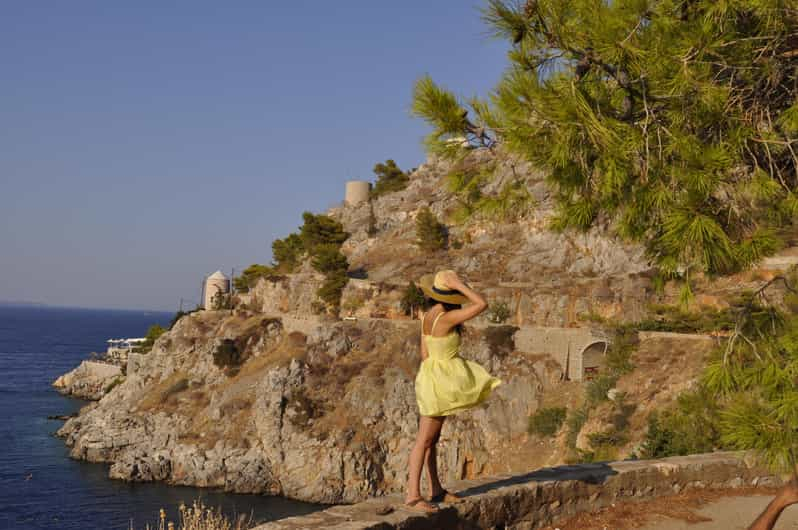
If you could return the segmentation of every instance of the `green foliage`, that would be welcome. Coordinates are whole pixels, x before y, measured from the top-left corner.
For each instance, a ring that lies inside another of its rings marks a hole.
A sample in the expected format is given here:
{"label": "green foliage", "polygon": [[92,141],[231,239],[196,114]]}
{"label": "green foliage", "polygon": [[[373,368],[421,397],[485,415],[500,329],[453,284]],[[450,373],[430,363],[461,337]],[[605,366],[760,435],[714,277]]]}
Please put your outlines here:
{"label": "green foliage", "polygon": [[510,317],[511,313],[509,306],[505,301],[497,301],[489,305],[486,315],[487,320],[493,323],[503,323]]}
{"label": "green foliage", "polygon": [[536,411],[529,419],[528,432],[540,435],[546,437],[552,437],[559,431],[566,418],[566,408],[562,407],[553,407],[549,408],[543,408]]}
{"label": "green foliage", "polygon": [[337,311],[343,290],[348,281],[347,271],[349,266],[347,258],[339,251],[340,245],[338,244],[326,243],[317,245],[314,250],[314,254],[311,261],[313,267],[325,276],[325,281],[319,288],[317,292],[318,297]]}
{"label": "green foliage", "polygon": [[411,281],[406,287],[402,295],[400,302],[402,312],[406,315],[413,315],[415,310],[423,306],[425,300],[425,296],[422,290]]}
{"label": "green foliage", "polygon": [[429,209],[428,207],[422,207],[419,211],[416,220],[416,227],[417,245],[424,251],[431,252],[445,248],[447,240],[447,233],[446,228]]}
{"label": "green foliage", "polygon": [[156,340],[168,330],[159,325],[155,324],[150,326],[145,336],[145,340],[132,350],[135,352],[145,354],[150,352]]}
{"label": "green foliage", "polygon": [[272,242],[272,250],[273,260],[277,263],[267,271],[262,271],[262,275],[267,277],[272,274],[279,272],[289,273],[293,271],[306,251],[306,248],[301,237],[297,233],[292,233],[282,239],[277,239]]}
{"label": "green foliage", "polygon": [[490,195],[483,193],[483,187],[490,182],[494,169],[492,165],[479,167],[475,166],[460,167],[450,172],[447,176],[447,189],[455,195],[458,204],[452,215],[452,219],[457,223],[463,223],[474,218],[504,222],[510,222],[527,213],[534,203],[533,197],[522,181],[518,180],[508,182],[504,184],[498,193]]}
{"label": "green foliage", "polygon": [[104,393],[107,394],[117,386],[124,382],[125,378],[123,377],[115,377],[104,389]]}
{"label": "green foliage", "polygon": [[[727,273],[745,268],[778,248],[778,227],[792,224],[798,211],[798,200],[793,191],[798,183],[798,85],[794,82],[798,59],[791,39],[798,29],[798,12],[787,3],[766,0],[747,2],[716,2],[712,0],[649,2],[487,0],[482,16],[495,36],[509,41],[509,64],[488,101],[474,99],[463,101],[425,76],[415,84],[412,111],[433,127],[426,143],[431,151],[459,159],[471,149],[502,144],[510,153],[523,157],[547,172],[559,209],[552,226],[558,229],[588,229],[600,219],[609,219],[620,235],[644,243],[651,258],[669,278],[694,272]],[[512,201],[495,201],[487,209],[513,213]],[[468,191],[463,218],[480,198]],[[688,281],[682,293],[685,301],[693,295]]]}
{"label": "green foliage", "polygon": [[591,407],[609,399],[608,397],[608,393],[610,389],[614,388],[619,376],[616,374],[602,374],[587,383],[586,390],[586,401]]}
{"label": "green foliage", "polygon": [[704,387],[680,395],[675,406],[652,414],[648,421],[648,429],[641,450],[641,458],[662,458],[662,457],[704,453],[726,448],[721,442],[719,408],[717,401]]}
{"label": "green foliage", "polygon": [[211,309],[216,310],[226,310],[232,308],[232,299],[230,294],[217,291],[211,298]]}
{"label": "green foliage", "polygon": [[326,215],[321,214],[315,215],[307,211],[303,213],[303,219],[304,223],[300,229],[299,238],[305,251],[312,255],[316,253],[316,247],[320,246],[333,245],[339,246],[348,238],[349,234],[343,230],[341,223]]}
{"label": "green foliage", "polygon": [[245,293],[254,288],[258,281],[262,278],[269,280],[273,280],[280,277],[276,270],[278,267],[288,271],[294,266],[288,267],[285,262],[281,265],[273,266],[258,264],[253,264],[242,271],[241,275],[234,278],[233,283],[236,291]]}
{"label": "green foliage", "polygon": [[233,339],[222,339],[213,352],[213,361],[214,365],[220,368],[237,367],[241,365],[244,359],[242,351]]}
{"label": "green foliage", "polygon": [[384,194],[402,190],[406,187],[409,181],[409,176],[397,166],[394,160],[389,159],[384,163],[379,163],[374,166],[373,171],[377,178],[374,186],[371,191],[371,196],[376,198]]}
{"label": "green foliage", "polygon": [[576,444],[579,433],[589,417],[589,410],[587,406],[571,411],[567,418],[567,427],[568,431],[567,440],[567,446],[574,451],[576,448]]}

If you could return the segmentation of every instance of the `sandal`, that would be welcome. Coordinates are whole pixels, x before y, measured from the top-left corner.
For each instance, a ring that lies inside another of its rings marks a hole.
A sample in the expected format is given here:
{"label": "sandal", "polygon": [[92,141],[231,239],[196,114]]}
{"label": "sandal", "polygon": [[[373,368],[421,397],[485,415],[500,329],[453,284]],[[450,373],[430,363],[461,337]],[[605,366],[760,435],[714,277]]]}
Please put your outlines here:
{"label": "sandal", "polygon": [[405,507],[414,511],[425,513],[434,513],[438,511],[438,508],[429,504],[424,498],[419,496],[419,497],[404,502]]}
{"label": "sandal", "polygon": [[454,504],[462,502],[462,498],[444,489],[439,493],[430,497],[430,502],[441,503],[439,502]]}

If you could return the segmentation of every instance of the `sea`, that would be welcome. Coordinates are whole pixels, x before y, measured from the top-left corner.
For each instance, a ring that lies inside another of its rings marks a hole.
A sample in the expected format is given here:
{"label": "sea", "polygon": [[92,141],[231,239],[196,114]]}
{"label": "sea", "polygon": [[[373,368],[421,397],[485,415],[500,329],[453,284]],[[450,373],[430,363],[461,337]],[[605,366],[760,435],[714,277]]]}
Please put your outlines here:
{"label": "sea", "polygon": [[142,337],[151,324],[168,325],[174,314],[164,312],[62,308],[44,306],[0,306],[0,529],[61,529],[144,530],[147,525],[158,529],[158,512],[162,507],[179,529],[178,505],[190,505],[198,498],[207,506],[217,508],[231,518],[245,514],[260,522],[313,512],[322,506],[269,496],[233,494],[205,488],[178,487],[157,483],[131,483],[108,479],[108,465],[72,460],[62,440],[53,435],[64,422],[47,418],[54,415],[68,415],[78,410],[87,402],[61,396],[50,386],[57,377],[75,367],[92,352],[103,352],[108,338]]}

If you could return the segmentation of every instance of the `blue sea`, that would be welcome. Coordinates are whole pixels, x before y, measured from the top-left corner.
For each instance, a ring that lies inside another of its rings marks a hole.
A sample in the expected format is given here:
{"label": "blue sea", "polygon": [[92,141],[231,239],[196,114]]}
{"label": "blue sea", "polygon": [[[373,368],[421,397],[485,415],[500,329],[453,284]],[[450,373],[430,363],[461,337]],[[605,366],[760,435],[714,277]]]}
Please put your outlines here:
{"label": "blue sea", "polygon": [[63,421],[46,419],[51,415],[71,414],[86,403],[61,396],[50,385],[56,378],[76,366],[93,351],[103,352],[108,338],[143,336],[150,324],[168,325],[173,314],[157,312],[13,306],[0,306],[0,529],[62,529],[143,530],[147,523],[157,529],[158,510],[164,508],[172,521],[177,522],[177,506],[201,498],[207,506],[220,507],[228,515],[254,512],[255,519],[261,522],[316,511],[320,506],[275,497],[231,494],[207,489],[168,486],[157,483],[129,483],[108,479],[106,465],[71,460],[62,440],[53,436]]}

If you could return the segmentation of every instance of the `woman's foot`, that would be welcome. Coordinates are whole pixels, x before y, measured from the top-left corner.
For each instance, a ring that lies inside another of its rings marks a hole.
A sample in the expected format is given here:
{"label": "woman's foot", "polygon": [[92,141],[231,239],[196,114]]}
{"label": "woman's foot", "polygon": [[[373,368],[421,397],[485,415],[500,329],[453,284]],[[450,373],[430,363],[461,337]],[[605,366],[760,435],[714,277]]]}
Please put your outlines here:
{"label": "woman's foot", "polygon": [[428,503],[424,498],[420,496],[412,499],[406,500],[405,499],[404,506],[412,510],[420,512],[429,513],[433,513],[438,511],[438,508]]}
{"label": "woman's foot", "polygon": [[461,502],[462,498],[442,488],[440,491],[432,493],[429,500],[432,502],[439,502],[448,503],[452,504]]}

